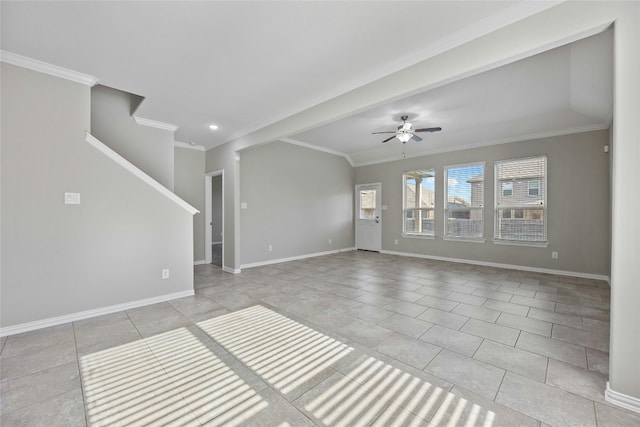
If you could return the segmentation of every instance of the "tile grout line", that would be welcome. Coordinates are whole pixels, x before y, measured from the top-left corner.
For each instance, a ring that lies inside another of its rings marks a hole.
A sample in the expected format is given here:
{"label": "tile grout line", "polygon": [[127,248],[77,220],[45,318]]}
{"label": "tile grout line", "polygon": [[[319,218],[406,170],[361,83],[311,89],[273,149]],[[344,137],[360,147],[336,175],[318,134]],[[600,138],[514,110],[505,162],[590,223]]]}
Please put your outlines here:
{"label": "tile grout line", "polygon": [[71,322],[74,338],[74,345],[76,352],[76,363],[78,370],[78,374],[80,385],[81,396],[82,400],[84,417],[85,419],[85,425],[89,427],[89,415],[87,411],[87,403],[85,397],[84,385],[81,366],[80,365],[80,356],[78,352],[78,348],[75,327],[75,322]]}

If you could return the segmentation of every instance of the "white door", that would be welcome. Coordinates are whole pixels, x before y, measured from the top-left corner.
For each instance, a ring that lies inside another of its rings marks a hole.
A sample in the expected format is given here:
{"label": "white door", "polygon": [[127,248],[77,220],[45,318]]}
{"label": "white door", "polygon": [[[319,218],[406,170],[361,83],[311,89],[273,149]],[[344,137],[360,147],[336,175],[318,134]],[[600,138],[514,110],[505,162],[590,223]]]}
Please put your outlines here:
{"label": "white door", "polygon": [[381,183],[374,184],[364,184],[356,186],[356,248],[364,250],[377,251],[381,251]]}

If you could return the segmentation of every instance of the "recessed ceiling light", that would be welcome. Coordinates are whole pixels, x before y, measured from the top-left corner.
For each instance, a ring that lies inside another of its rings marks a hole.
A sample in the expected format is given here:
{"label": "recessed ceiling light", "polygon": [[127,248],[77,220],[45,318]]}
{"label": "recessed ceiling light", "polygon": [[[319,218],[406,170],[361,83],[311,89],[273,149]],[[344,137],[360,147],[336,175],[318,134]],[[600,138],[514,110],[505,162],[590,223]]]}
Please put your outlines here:
{"label": "recessed ceiling light", "polygon": [[214,124],[210,124],[212,125],[209,125],[209,128],[212,130],[217,130],[218,128],[218,126]]}

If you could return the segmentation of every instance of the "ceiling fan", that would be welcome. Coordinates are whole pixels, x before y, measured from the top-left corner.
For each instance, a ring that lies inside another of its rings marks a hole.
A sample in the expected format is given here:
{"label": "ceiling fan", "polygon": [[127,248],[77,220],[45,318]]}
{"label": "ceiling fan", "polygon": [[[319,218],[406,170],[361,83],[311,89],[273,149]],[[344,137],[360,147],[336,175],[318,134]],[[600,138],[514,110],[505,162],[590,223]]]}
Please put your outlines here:
{"label": "ceiling fan", "polygon": [[415,135],[416,132],[435,132],[443,130],[439,127],[434,127],[426,128],[412,129],[412,124],[407,122],[408,116],[406,115],[401,116],[401,120],[403,120],[403,124],[397,127],[397,131],[375,132],[371,134],[387,134],[392,133],[395,135],[382,141],[383,144],[389,141],[394,138],[396,138],[404,144],[411,139],[413,139],[416,141],[423,141],[419,136]]}

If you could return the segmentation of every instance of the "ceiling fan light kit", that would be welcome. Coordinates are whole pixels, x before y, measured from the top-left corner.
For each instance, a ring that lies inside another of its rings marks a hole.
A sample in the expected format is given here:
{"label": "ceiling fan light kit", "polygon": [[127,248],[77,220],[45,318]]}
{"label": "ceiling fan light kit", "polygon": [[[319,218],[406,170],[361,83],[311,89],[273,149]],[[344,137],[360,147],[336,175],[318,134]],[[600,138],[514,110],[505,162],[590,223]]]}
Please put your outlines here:
{"label": "ceiling fan light kit", "polygon": [[441,127],[437,127],[414,129],[412,128],[412,124],[407,122],[408,115],[404,115],[400,118],[403,120],[403,124],[397,127],[396,131],[373,132],[373,134],[393,133],[395,135],[382,141],[383,144],[389,141],[394,138],[396,138],[404,144],[411,139],[418,141],[423,140],[418,136],[414,134],[417,132],[434,132],[441,131]]}

